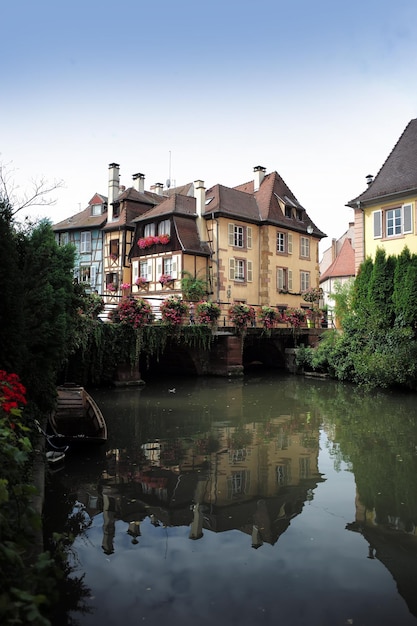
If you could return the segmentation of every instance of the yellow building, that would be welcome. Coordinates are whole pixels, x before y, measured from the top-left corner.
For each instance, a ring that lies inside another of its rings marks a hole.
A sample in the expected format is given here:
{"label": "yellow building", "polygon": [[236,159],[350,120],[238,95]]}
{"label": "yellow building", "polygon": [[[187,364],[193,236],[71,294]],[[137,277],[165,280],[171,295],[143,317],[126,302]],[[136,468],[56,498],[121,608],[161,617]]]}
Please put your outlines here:
{"label": "yellow building", "polygon": [[417,119],[413,119],[409,123],[375,178],[367,176],[368,187],[364,192],[346,205],[355,210],[355,268],[356,272],[363,261],[368,257],[374,258],[377,248],[384,248],[388,255],[399,255],[406,245],[412,253],[417,253],[417,238],[416,213],[417,191]]}
{"label": "yellow building", "polygon": [[[253,305],[290,306],[299,307],[303,305],[302,292],[312,287],[318,287],[319,275],[318,243],[325,235],[315,225],[276,171],[266,176],[265,168],[257,166],[254,180],[233,189],[219,184],[205,190],[203,181],[199,179],[179,191],[170,189],[168,198],[136,219],[136,229],[130,256],[132,264],[132,284],[143,283],[136,289],[154,297],[166,297],[171,294],[181,295],[181,279],[184,272],[208,281],[210,298],[222,303],[243,302]],[[164,283],[160,277],[171,279]]]}

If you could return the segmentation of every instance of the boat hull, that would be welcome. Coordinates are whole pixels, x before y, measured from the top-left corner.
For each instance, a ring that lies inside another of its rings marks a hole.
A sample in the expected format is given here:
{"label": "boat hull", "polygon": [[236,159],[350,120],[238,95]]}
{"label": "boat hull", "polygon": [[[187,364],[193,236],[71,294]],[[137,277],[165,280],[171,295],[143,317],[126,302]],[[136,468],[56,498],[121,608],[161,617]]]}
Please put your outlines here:
{"label": "boat hull", "polygon": [[82,446],[88,444],[104,444],[107,440],[107,426],[99,407],[89,393],[82,387],[74,385],[65,385],[57,388],[57,400],[55,409],[51,415],[49,421],[53,441],[56,445]]}

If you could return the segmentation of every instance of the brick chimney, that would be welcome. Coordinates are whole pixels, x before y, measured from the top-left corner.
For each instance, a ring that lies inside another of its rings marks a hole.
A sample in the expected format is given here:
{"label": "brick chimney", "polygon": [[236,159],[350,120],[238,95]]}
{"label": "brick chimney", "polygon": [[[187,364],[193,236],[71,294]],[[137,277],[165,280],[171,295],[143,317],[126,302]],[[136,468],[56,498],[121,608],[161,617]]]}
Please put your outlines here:
{"label": "brick chimney", "polygon": [[119,194],[120,186],[120,181],[119,164],[111,163],[109,166],[109,171],[108,194],[108,220],[109,222],[113,220],[113,204],[115,200]]}
{"label": "brick chimney", "polygon": [[145,175],[141,173],[137,173],[132,176],[133,180],[133,188],[137,190],[138,192],[143,193],[144,193],[144,187]]}
{"label": "brick chimney", "polygon": [[265,176],[266,170],[266,168],[262,166],[255,166],[254,169],[254,192],[258,191]]}

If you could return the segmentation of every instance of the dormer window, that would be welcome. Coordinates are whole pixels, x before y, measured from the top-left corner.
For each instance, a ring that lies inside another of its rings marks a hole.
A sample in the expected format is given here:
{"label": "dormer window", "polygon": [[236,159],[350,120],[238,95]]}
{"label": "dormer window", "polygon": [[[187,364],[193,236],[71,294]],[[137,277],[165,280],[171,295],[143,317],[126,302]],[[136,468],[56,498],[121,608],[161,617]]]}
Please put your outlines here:
{"label": "dormer window", "polygon": [[102,214],[103,212],[103,206],[100,202],[100,204],[96,204],[92,205],[91,210],[92,217],[93,216],[98,216]]}
{"label": "dormer window", "polygon": [[286,205],[285,208],[285,217],[290,218],[292,218],[292,209],[291,207]]}
{"label": "dormer window", "polygon": [[169,219],[161,221],[158,225],[158,235],[170,235],[170,221]]}
{"label": "dormer window", "polygon": [[146,224],[144,228],[144,237],[154,236],[155,234],[155,223],[148,223],[150,224]]}

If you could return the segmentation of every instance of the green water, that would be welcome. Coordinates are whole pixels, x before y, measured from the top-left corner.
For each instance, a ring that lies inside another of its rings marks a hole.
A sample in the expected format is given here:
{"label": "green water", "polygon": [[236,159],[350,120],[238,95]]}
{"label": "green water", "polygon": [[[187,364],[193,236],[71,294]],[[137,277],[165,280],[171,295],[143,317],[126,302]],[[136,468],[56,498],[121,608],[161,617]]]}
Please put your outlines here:
{"label": "green water", "polygon": [[284,375],[267,374],[230,381],[216,378],[153,380],[143,388],[90,390],[108,422],[109,442],[103,449],[68,458],[63,469],[51,475],[46,512],[47,527],[59,531],[69,522],[76,535],[70,559],[77,575],[82,575],[91,595],[85,603],[91,612],[70,614],[82,626],[115,625],[133,626],[141,623],[243,625],[306,625],[310,626],[416,624],[417,611],[417,431],[416,396],[381,392],[366,393],[354,387]]}

